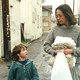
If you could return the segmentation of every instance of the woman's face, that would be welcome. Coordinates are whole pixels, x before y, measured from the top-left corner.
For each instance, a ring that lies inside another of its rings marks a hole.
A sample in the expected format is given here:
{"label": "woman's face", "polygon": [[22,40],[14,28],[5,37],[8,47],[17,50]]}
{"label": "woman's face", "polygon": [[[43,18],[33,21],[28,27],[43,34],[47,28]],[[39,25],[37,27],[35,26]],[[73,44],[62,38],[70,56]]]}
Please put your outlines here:
{"label": "woman's face", "polygon": [[64,25],[68,25],[68,21],[64,15],[61,10],[57,9],[56,14],[56,18],[58,23]]}

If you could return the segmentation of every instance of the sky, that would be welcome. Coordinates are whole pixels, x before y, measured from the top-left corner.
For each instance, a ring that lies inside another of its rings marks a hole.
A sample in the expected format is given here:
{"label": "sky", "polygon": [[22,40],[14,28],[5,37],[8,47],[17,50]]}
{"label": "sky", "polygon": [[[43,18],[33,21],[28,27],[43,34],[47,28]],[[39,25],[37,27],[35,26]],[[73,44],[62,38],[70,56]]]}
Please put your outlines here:
{"label": "sky", "polygon": [[[43,4],[52,5],[53,10],[52,8],[53,16],[55,12],[55,8],[60,5],[65,3],[65,1],[66,1],[66,5],[67,3],[71,8],[73,11],[73,0],[51,0],[45,0],[45,3]],[[76,14],[78,10],[77,9],[77,3],[76,3],[78,0],[74,0],[77,1],[75,2],[75,6],[74,13]]]}

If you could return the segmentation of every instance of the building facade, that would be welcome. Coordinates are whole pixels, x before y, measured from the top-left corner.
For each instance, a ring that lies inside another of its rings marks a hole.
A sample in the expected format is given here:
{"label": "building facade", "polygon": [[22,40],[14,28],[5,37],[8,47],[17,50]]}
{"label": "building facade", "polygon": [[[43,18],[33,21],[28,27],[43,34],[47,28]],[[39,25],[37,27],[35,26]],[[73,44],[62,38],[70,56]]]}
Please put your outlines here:
{"label": "building facade", "polygon": [[44,5],[42,6],[42,10],[43,14],[42,12],[43,16],[42,14],[43,20],[43,31],[49,31],[51,28],[51,18],[52,10],[52,6],[50,5]]}
{"label": "building facade", "polygon": [[[31,39],[32,40],[39,38],[42,35],[42,5],[41,4],[42,4],[42,0],[34,0],[33,2],[32,0],[24,0],[21,3],[20,9],[21,9],[21,22],[20,23],[24,25],[24,30],[23,30],[24,31],[23,34],[24,34],[24,37],[25,39]],[[35,33],[35,32],[37,32]],[[23,7],[24,6],[24,7]],[[23,8],[24,8],[24,9]],[[26,15],[27,14],[27,15]]]}
{"label": "building facade", "polygon": [[0,34],[1,32],[0,37],[0,58],[3,57],[7,60],[10,58],[11,51],[14,46],[20,43],[21,43],[21,41],[22,39],[27,40],[27,39],[34,40],[40,37],[41,35],[42,37],[42,7],[41,3],[42,5],[42,0],[37,0],[31,1],[33,0],[0,0]]}

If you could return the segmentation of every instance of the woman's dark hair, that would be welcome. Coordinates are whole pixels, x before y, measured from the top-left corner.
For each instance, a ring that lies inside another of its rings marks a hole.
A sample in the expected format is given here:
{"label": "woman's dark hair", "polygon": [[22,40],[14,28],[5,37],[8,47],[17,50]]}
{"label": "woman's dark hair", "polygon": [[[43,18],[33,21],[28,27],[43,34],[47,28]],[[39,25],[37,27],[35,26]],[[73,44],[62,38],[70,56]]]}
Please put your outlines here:
{"label": "woman's dark hair", "polygon": [[[55,16],[56,14],[57,9],[58,10],[62,11],[62,12],[68,21],[69,23],[69,25],[75,25],[77,22],[77,20],[74,15],[69,5],[65,4],[58,6],[55,11]],[[58,22],[57,25],[60,25]]]}
{"label": "woman's dark hair", "polygon": [[22,47],[23,49],[26,48],[27,50],[27,46],[23,44],[18,44],[20,45],[17,45],[13,48],[11,56],[11,59],[15,61],[18,61],[19,58],[17,54],[20,54]]}

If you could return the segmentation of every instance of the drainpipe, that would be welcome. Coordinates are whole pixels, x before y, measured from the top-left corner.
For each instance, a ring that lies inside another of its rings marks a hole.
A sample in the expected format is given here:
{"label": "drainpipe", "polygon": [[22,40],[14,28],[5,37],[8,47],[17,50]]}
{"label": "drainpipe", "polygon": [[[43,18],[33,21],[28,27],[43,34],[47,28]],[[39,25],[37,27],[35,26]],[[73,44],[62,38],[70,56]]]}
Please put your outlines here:
{"label": "drainpipe", "polygon": [[66,0],[64,0],[64,4],[66,4]]}
{"label": "drainpipe", "polygon": [[78,14],[78,25],[80,25],[80,0],[77,1],[79,1],[78,6],[78,11],[79,9]]}

